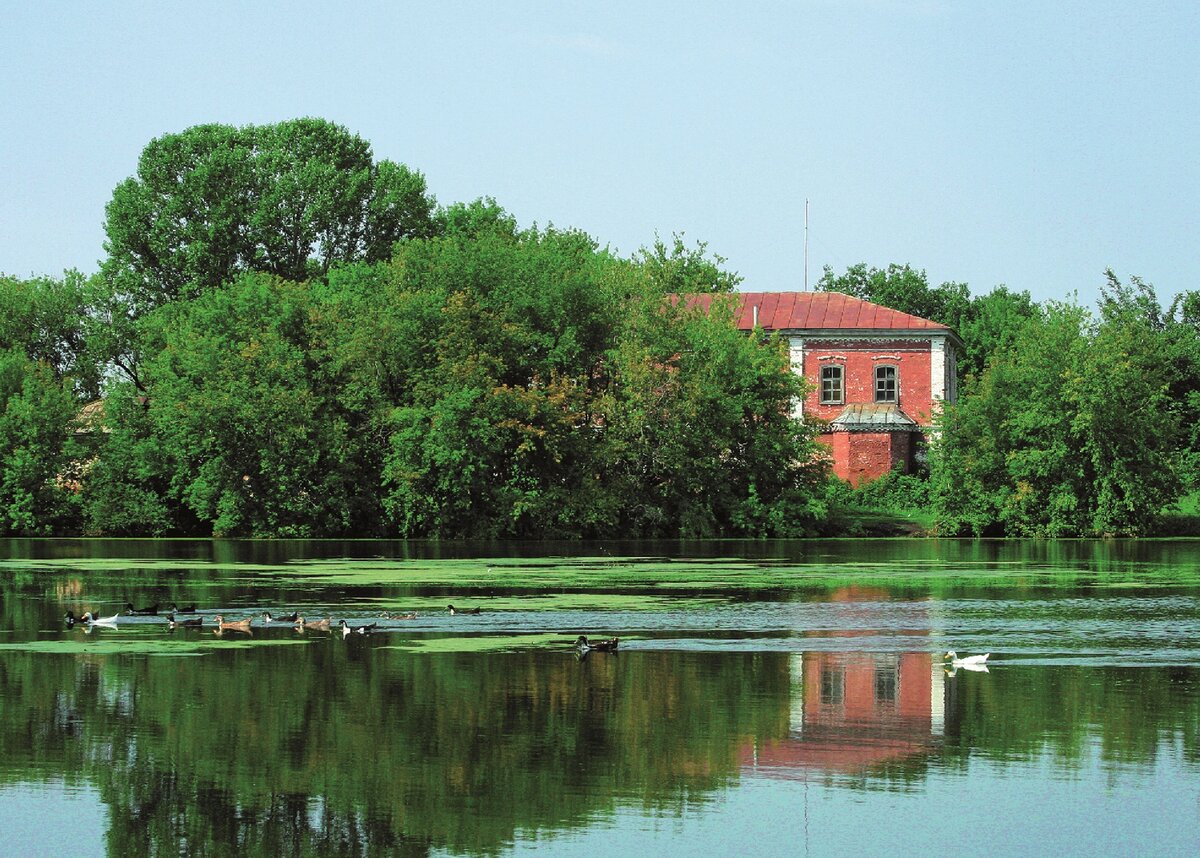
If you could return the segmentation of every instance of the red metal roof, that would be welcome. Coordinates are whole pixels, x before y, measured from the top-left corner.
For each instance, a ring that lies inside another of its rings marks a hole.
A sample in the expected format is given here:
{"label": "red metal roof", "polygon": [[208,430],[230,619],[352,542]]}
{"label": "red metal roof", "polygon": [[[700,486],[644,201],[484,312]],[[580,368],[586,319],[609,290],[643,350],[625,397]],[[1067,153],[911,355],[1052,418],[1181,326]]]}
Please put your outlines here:
{"label": "red metal roof", "polygon": [[[908,330],[951,331],[945,325],[836,292],[741,292],[732,295],[739,302],[735,313],[739,329],[750,330],[754,323],[754,308],[758,307],[758,324],[766,330],[797,329],[820,330]],[[687,295],[687,304],[708,309],[714,299],[722,296],[710,294]]]}

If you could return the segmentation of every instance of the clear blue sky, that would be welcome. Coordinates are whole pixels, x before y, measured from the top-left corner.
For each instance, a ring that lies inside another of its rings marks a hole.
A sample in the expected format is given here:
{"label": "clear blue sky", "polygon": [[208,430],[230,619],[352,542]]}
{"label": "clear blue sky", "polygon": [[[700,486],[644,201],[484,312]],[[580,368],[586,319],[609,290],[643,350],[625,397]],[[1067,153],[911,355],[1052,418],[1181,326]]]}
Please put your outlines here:
{"label": "clear blue sky", "polygon": [[1047,298],[1095,299],[1104,267],[1145,277],[1165,296],[1200,285],[1200,4],[1194,2],[976,2],[972,0],[820,0],[786,3],[521,2],[429,3],[58,2],[8,3],[0,14],[0,108],[0,270],[14,275],[95,269],[102,254],[104,205],[151,138],[204,122],[263,123],[307,115],[335,120],[372,142],[375,154],[421,170],[441,203],[493,196],[522,222],[582,228],[624,254],[678,230],[725,256],[750,290],[798,289],[802,284],[803,202],[810,198],[810,278],[815,281],[823,265],[908,263],[927,270],[931,281],[965,280],[977,294],[1001,283]]}

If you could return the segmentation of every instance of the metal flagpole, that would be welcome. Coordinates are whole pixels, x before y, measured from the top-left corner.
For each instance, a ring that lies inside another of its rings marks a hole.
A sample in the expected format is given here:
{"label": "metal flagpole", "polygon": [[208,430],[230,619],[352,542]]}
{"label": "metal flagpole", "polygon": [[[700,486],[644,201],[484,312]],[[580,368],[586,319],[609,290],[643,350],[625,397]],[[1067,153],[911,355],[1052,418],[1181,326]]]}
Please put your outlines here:
{"label": "metal flagpole", "polygon": [[804,225],[803,271],[803,291],[808,292],[808,241],[809,219],[809,201],[807,197],[805,200]]}

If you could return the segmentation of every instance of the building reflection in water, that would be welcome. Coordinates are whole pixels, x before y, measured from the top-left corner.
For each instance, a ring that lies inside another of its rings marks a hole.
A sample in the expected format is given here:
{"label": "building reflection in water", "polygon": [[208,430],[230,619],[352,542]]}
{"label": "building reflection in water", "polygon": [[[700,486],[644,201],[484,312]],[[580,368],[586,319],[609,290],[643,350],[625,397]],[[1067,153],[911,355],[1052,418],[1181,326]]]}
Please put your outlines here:
{"label": "building reflection in water", "polygon": [[[943,662],[926,649],[906,652],[814,651],[791,655],[791,708],[787,738],[754,741],[743,750],[743,772],[769,777],[802,778],[811,772],[854,773],[925,754],[940,742],[944,727],[946,685]],[[859,601],[874,595],[848,589],[840,595],[844,601]],[[877,631],[839,632],[848,637],[877,634]]]}

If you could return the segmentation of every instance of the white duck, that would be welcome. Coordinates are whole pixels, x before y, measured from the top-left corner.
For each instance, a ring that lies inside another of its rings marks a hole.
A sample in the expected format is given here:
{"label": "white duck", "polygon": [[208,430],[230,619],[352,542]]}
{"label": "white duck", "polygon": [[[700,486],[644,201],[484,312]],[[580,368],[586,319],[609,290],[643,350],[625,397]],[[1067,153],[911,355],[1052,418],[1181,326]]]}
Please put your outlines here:
{"label": "white duck", "polygon": [[956,652],[952,650],[947,652],[945,658],[950,660],[952,668],[980,668],[985,667],[990,654],[975,655],[959,658]]}
{"label": "white duck", "polygon": [[114,628],[116,627],[120,614],[116,614],[109,617],[97,617],[89,611],[83,614],[82,621],[89,626],[100,626]]}

